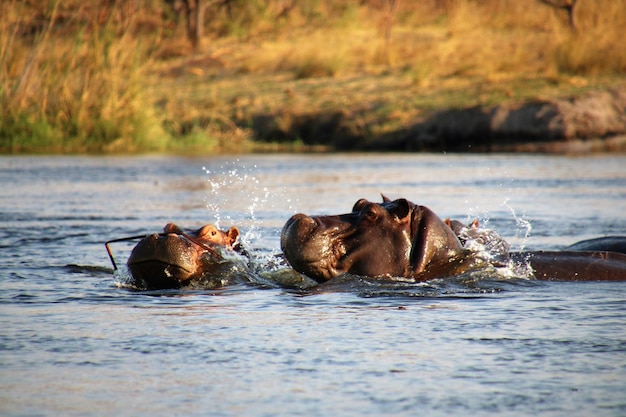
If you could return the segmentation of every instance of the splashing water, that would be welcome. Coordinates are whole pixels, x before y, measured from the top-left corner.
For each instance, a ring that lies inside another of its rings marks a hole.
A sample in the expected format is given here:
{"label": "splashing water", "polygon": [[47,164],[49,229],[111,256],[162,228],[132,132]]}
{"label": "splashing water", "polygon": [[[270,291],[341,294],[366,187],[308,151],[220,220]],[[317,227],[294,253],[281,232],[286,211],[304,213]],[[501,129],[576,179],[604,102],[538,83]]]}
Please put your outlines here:
{"label": "splashing water", "polygon": [[485,260],[491,260],[498,259],[508,254],[510,247],[509,243],[500,236],[496,231],[476,225],[470,225],[460,230],[459,236],[464,243],[464,247],[478,254]]}
{"label": "splashing water", "polygon": [[[509,254],[512,245],[498,234],[495,230],[490,229],[483,226],[489,223],[488,215],[487,218],[480,222],[476,218],[470,225],[463,228],[459,231],[459,237],[462,241],[465,248],[471,250],[477,257],[486,261],[494,266],[498,275],[504,278],[529,278],[533,276],[533,271],[527,259],[523,261],[515,261],[511,259]],[[531,222],[524,216],[518,216],[514,209],[508,203],[508,197],[501,205],[507,208],[512,215],[516,225],[513,240],[515,242],[514,246],[519,247],[519,252],[523,251],[529,238],[532,228]]]}
{"label": "splashing water", "polygon": [[[212,169],[201,167],[207,176],[210,189],[204,199],[207,208],[215,219],[216,226],[220,228],[220,223],[225,222],[224,227],[237,226],[242,233],[239,237],[240,242],[249,252],[254,264],[261,265],[271,265],[276,263],[276,258],[280,253],[280,249],[275,246],[269,250],[265,249],[262,253],[251,249],[258,243],[265,248],[269,246],[265,240],[276,242],[282,225],[274,227],[267,227],[267,212],[275,212],[284,209],[284,202],[292,209],[291,200],[282,197],[280,190],[272,190],[257,177],[259,170],[258,165],[246,166],[236,160]],[[281,204],[280,208],[275,206],[276,202]]]}
{"label": "splashing water", "polygon": [[[204,201],[208,210],[211,211],[215,219],[215,225],[219,228],[222,220],[232,221],[232,214],[228,210],[229,208],[236,207],[235,204],[240,204],[242,200],[241,192],[247,185],[248,181],[259,182],[253,177],[249,177],[246,173],[243,177],[238,174],[239,170],[236,168],[229,168],[224,166],[220,166],[218,171],[213,171],[203,166],[202,168],[209,177],[208,181],[210,188],[209,195],[204,197]],[[221,193],[222,189],[224,189],[225,193]],[[221,213],[223,209],[226,213]]]}
{"label": "splashing water", "polygon": [[506,198],[501,205],[509,210],[516,224],[515,235],[514,239],[519,242],[519,251],[523,251],[530,236],[532,229],[532,225],[529,219],[524,215],[518,216],[514,208],[508,204],[510,198]]}
{"label": "splashing water", "polygon": [[260,182],[250,171],[257,168],[255,164],[251,169],[244,166],[235,166],[238,160],[221,166],[215,170],[211,170],[206,167],[202,168],[209,177],[208,182],[210,186],[209,194],[203,198],[207,208],[215,218],[216,226],[220,227],[223,220],[232,223],[235,218],[240,225],[244,219],[250,226],[241,240],[250,241],[257,237],[260,233],[259,223],[256,214],[269,199],[269,192],[267,187],[261,187]]}

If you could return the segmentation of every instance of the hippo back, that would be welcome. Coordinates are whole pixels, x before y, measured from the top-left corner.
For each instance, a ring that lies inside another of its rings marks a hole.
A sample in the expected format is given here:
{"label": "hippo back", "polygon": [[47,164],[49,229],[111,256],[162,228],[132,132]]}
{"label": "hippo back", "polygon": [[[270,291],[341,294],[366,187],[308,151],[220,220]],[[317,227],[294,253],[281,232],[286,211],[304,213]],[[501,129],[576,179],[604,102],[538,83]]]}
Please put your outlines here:
{"label": "hippo back", "polygon": [[565,248],[566,251],[606,251],[626,254],[626,236],[608,236],[580,241]]}

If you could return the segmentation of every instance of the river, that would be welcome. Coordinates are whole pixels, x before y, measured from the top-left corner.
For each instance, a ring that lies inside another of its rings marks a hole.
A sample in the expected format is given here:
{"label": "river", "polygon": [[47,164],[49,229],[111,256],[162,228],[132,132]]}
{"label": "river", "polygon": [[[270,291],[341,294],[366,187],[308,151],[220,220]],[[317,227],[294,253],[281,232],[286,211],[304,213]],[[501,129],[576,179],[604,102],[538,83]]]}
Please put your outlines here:
{"label": "river", "polygon": [[[514,249],[560,249],[578,240],[607,235],[626,235],[626,155],[574,157],[535,155],[334,154],[330,155],[251,155],[206,157],[132,156],[0,156],[0,320],[0,413],[5,416],[137,416],[275,416],[460,415],[625,416],[626,407],[626,282],[540,282],[529,280],[379,284],[358,280],[309,289],[241,284],[214,290],[136,291],[125,287],[114,273],[103,243],[116,238],[157,232],[170,220],[188,229],[215,222],[222,228],[238,225],[247,248],[259,259],[270,259],[278,253],[281,226],[293,213],[330,214],[347,213],[358,198],[403,197],[428,207],[441,216],[466,221],[476,219],[505,238]],[[116,261],[125,263],[133,242],[115,244]]]}

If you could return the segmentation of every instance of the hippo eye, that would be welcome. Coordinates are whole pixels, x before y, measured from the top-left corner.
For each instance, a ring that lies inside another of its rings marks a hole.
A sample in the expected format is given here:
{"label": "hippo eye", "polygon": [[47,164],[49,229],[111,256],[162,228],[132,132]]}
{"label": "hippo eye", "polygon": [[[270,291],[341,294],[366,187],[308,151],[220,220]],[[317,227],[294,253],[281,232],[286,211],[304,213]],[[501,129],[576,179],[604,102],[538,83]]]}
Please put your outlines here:
{"label": "hippo eye", "polygon": [[198,232],[198,236],[202,237],[213,236],[217,233],[217,231],[215,227],[211,225],[204,225]]}
{"label": "hippo eye", "polygon": [[379,216],[377,211],[376,211],[374,206],[372,205],[366,210],[362,213],[362,218],[370,222],[375,222],[378,218]]}

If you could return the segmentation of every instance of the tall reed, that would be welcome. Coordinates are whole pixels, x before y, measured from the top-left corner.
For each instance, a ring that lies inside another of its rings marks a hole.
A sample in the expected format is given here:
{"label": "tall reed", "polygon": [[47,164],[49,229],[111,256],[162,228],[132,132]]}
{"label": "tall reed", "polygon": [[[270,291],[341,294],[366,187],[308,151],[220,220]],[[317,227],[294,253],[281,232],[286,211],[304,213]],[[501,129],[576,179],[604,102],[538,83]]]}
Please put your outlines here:
{"label": "tall reed", "polygon": [[24,31],[30,11],[13,0],[13,19],[4,20],[0,29],[0,97],[1,103],[0,150],[7,152],[47,152],[80,151],[84,152],[131,151],[141,148],[161,148],[164,134],[143,92],[142,78],[148,65],[151,47],[154,37],[137,36],[137,15],[116,5],[107,10],[89,9],[84,5],[65,14],[62,19],[76,19],[78,23],[66,22],[59,24],[61,0],[55,2],[41,31],[31,36],[19,35],[18,31]]}

